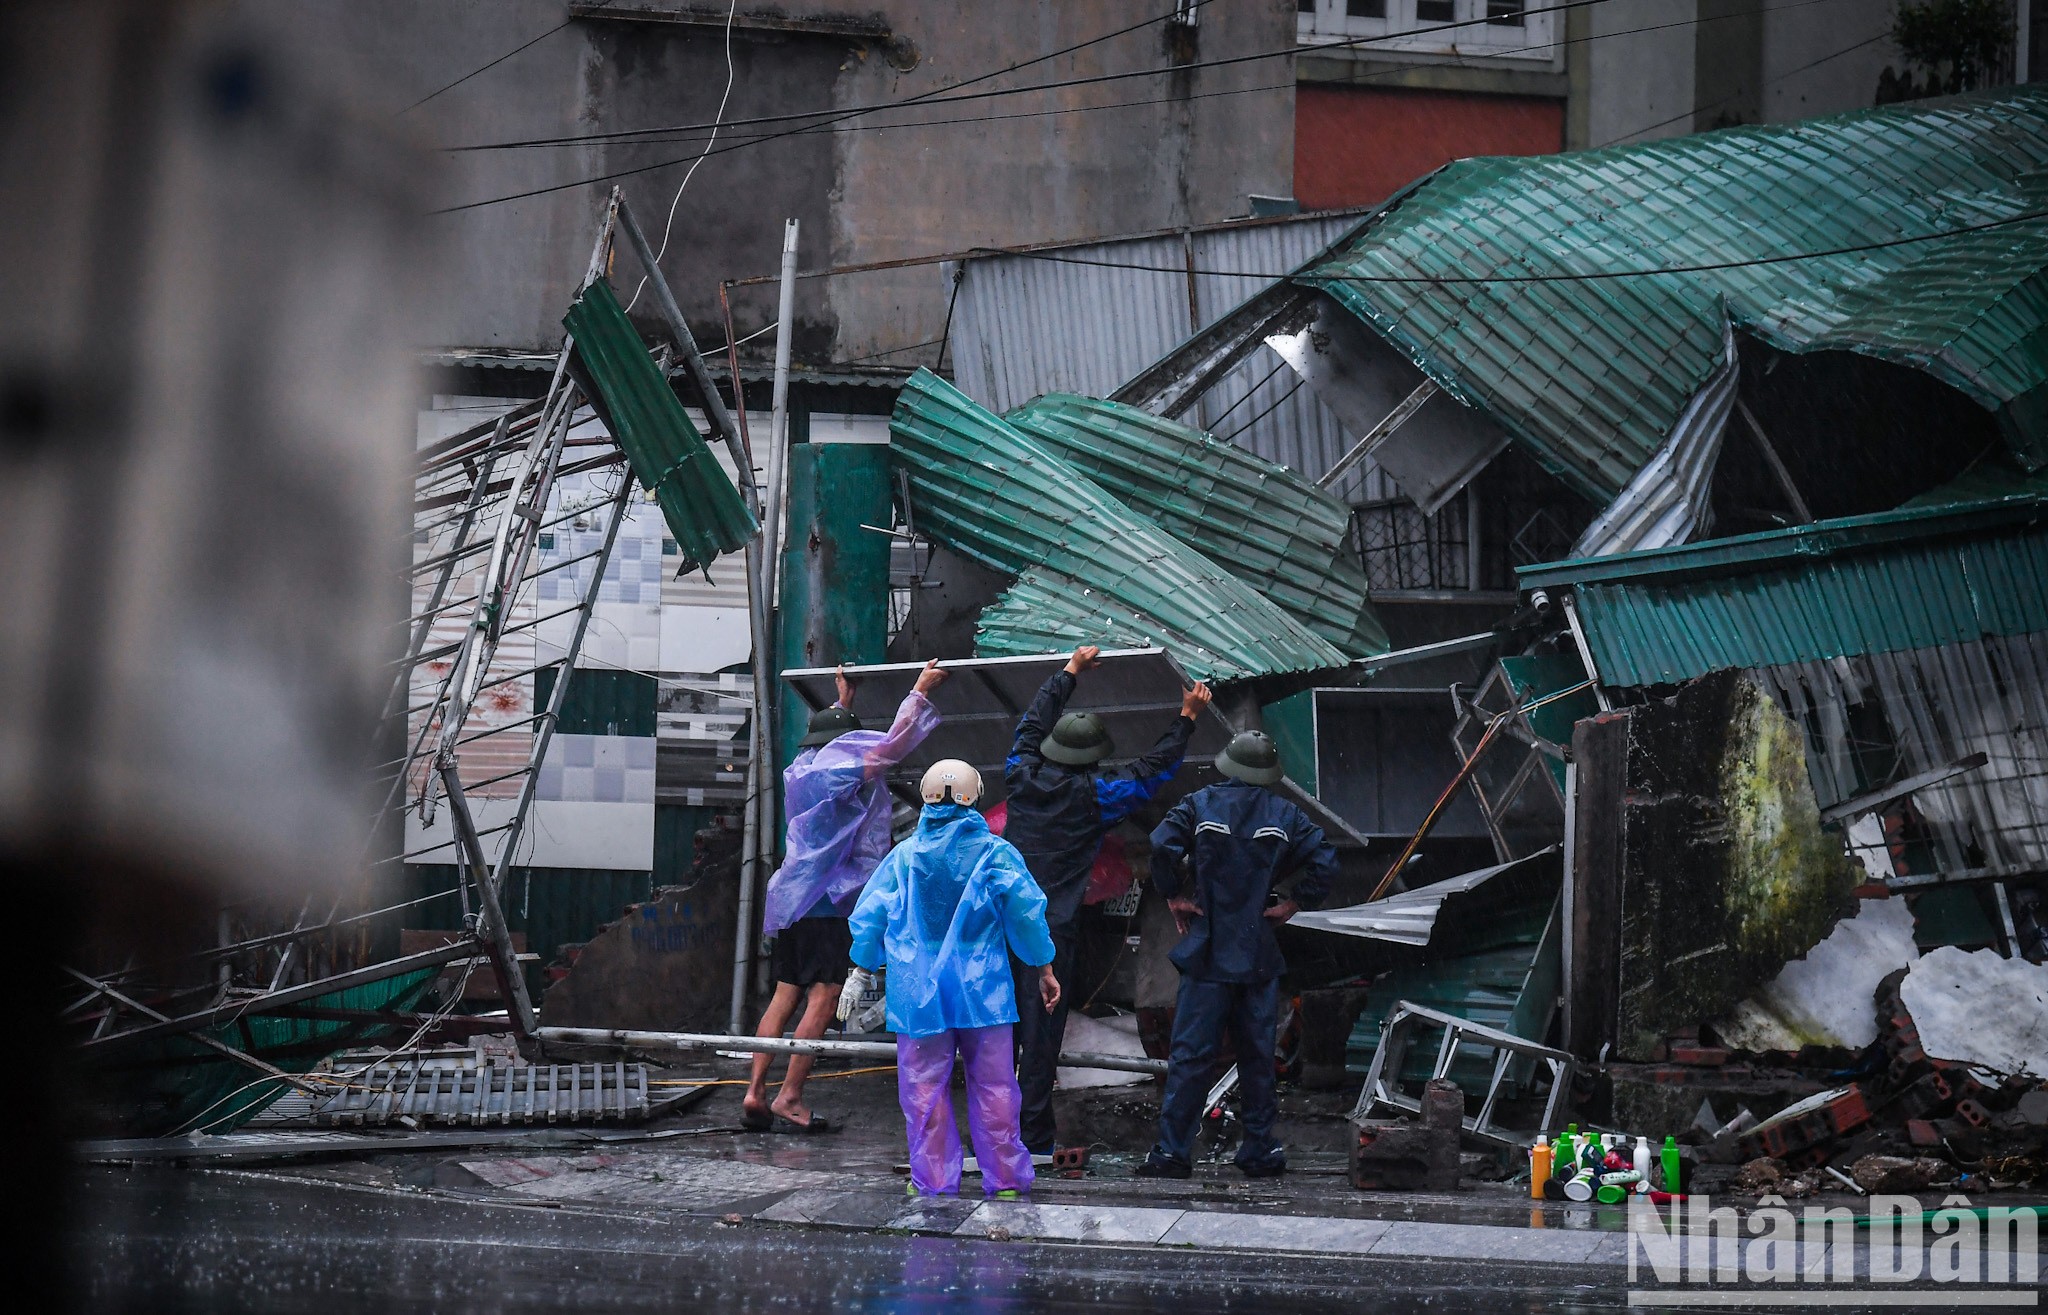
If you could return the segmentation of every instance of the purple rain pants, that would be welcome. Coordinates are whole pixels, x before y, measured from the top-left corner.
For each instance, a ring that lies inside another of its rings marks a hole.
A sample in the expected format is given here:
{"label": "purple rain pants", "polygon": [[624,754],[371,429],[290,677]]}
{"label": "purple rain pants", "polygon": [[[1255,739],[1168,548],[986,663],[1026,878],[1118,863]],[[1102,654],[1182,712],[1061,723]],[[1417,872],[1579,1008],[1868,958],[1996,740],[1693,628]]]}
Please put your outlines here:
{"label": "purple rain pants", "polygon": [[1004,1190],[1029,1191],[1036,1175],[1019,1133],[1021,1095],[1013,1067],[1011,1024],[958,1029],[922,1037],[897,1036],[899,1101],[905,1117],[912,1183],[921,1194],[957,1194],[962,1173],[962,1150],[949,1090],[956,1047],[965,1064],[969,1128],[986,1195]]}

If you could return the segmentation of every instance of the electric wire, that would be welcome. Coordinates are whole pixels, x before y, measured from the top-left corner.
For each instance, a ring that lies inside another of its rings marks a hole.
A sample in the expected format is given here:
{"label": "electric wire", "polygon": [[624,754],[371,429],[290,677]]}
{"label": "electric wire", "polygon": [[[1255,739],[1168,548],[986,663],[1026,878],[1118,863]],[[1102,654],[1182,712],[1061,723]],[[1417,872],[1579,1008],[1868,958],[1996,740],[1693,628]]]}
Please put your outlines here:
{"label": "electric wire", "polygon": [[[724,31],[724,51],[727,79],[705,148],[686,172],[674,195],[664,224],[661,243],[653,259],[657,269],[666,252],[680,200],[697,170],[715,145],[726,108],[736,80],[736,72],[732,54],[732,30],[737,0],[730,0]],[[644,271],[624,311],[630,313],[654,271]]]}
{"label": "electric wire", "polygon": [[494,67],[569,26],[571,20],[565,20],[503,55],[428,94],[397,113],[394,117],[400,117]]}
{"label": "electric wire", "polygon": [[[1023,87],[976,92],[961,96],[944,96],[940,93],[1010,73],[1076,49],[1080,46],[994,71],[971,80],[895,102],[856,108],[820,124],[790,129],[745,143],[707,152],[712,155],[822,128],[848,119],[918,103],[942,103],[1030,93],[1146,77],[1156,77],[1285,57],[1290,58],[1302,53],[1298,43],[1285,48],[1230,57],[1049,82]],[[432,214],[449,214],[641,174],[681,163],[685,156],[674,159],[437,209]],[[1319,46],[1317,50],[1356,48],[1397,39],[1395,35],[1356,38]],[[1523,11],[1531,15],[1587,8],[1608,0],[1566,0],[1558,5]],[[1433,32],[1484,24],[1488,21],[1484,18],[1431,26]],[[1124,33],[1118,32],[1080,44],[1090,45]],[[1126,31],[1161,21],[1153,18]]]}

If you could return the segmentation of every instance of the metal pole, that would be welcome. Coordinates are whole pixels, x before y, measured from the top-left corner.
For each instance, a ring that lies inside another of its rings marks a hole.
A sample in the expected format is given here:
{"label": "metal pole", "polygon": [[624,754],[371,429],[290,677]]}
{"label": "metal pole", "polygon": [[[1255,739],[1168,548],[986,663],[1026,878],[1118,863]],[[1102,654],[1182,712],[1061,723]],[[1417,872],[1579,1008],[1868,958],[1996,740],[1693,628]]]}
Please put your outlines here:
{"label": "metal pole", "polygon": [[[800,1054],[894,1060],[898,1054],[896,1043],[843,1040],[745,1037],[717,1034],[680,1033],[564,1027],[543,1027],[536,1034],[543,1043],[600,1046],[651,1052],[683,1052],[713,1050],[759,1053]],[[1088,1068],[1157,1075],[1167,1072],[1167,1062],[1145,1057],[1067,1051],[1058,1057],[1059,1067]]]}
{"label": "metal pole", "polygon": [[[654,293],[656,306],[667,323],[703,403],[707,420],[724,439],[737,471],[746,471],[749,464],[740,433],[725,406],[670,288],[659,269],[653,252],[622,195],[616,202],[619,221]],[[750,479],[741,484],[751,510],[760,513],[757,498]],[[734,409],[745,410],[736,368],[733,381]]]}
{"label": "metal pole", "polygon": [[[762,533],[749,543],[751,604],[754,637],[754,707],[747,818],[751,834],[743,837],[743,862],[739,892],[729,1030],[736,1035],[744,1032],[744,1009],[753,957],[756,898],[766,871],[774,865],[776,818],[773,804],[775,767],[773,626],[786,436],[788,384],[798,223],[792,218],[785,226],[771,423],[761,515]],[[743,405],[743,396],[736,372],[734,382],[736,404]]]}
{"label": "metal pole", "polygon": [[[492,950],[491,958],[516,1039],[524,1043],[531,1037],[536,1021],[512,940],[508,922],[492,884],[491,868],[475,828],[454,760],[444,758],[440,767],[451,825],[456,834],[464,862],[477,889],[485,936]],[[567,685],[568,673],[565,669],[560,683]],[[539,1058],[537,1051],[526,1057]]]}

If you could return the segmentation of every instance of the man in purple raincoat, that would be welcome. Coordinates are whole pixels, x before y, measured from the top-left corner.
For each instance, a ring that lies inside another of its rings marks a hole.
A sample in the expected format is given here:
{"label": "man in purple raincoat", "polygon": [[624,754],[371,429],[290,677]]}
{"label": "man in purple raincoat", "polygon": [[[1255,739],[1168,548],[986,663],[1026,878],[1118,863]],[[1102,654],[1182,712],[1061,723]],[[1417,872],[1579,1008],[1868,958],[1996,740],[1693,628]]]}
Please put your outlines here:
{"label": "man in purple raincoat", "polygon": [[[891,801],[882,779],[935,729],[940,719],[926,695],[946,678],[935,660],[927,662],[887,732],[865,731],[850,711],[852,687],[841,674],[838,703],[813,715],[798,755],[783,775],[788,824],[785,860],[766,890],[763,932],[775,938],[771,962],[776,988],[756,1034],[779,1038],[803,1004],[793,1035],[801,1039],[821,1038],[835,1014],[841,985],[851,967],[848,915],[872,873],[889,851]],[[765,1090],[773,1056],[757,1052],[743,1102],[742,1123],[749,1129],[807,1133],[834,1131],[829,1121],[812,1114],[802,1101],[803,1088],[814,1061],[811,1055],[791,1055],[785,1080],[772,1104]]]}

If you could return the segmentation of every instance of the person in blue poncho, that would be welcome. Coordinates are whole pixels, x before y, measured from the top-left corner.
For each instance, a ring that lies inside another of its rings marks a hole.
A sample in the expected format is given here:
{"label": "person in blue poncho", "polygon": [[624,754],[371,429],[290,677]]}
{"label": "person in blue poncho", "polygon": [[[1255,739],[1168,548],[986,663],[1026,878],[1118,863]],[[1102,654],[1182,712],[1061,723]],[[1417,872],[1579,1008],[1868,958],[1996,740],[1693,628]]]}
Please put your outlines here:
{"label": "person in blue poncho", "polygon": [[965,1065],[970,1133],[988,1196],[1009,1196],[1028,1191],[1035,1175],[1020,1136],[1021,1094],[1012,1066],[1012,1027],[1019,1019],[1010,957],[1036,968],[1037,997],[1049,1013],[1060,1001],[1060,988],[1053,971],[1054,946],[1045,920],[1046,898],[1013,845],[993,834],[973,805],[983,789],[978,772],[965,762],[944,759],[925,772],[920,788],[925,805],[915,831],[893,849],[872,875],[849,917],[854,965],[840,996],[841,1019],[885,965],[887,1022],[897,1036],[899,1099],[905,1116],[913,1192],[929,1195],[957,1193],[962,1170],[962,1150],[948,1090],[956,1051]]}

